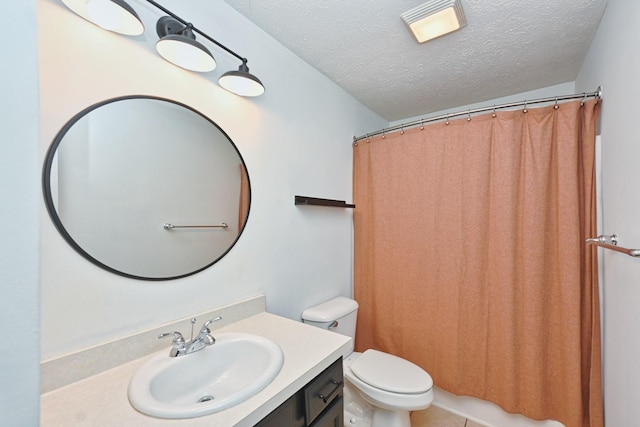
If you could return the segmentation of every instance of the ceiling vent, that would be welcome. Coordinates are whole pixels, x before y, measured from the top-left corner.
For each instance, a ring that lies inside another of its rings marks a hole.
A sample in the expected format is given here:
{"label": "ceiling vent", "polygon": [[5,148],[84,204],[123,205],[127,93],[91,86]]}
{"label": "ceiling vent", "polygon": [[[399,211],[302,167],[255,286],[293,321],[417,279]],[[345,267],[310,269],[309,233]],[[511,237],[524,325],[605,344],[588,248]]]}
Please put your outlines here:
{"label": "ceiling vent", "polygon": [[466,25],[466,19],[461,5],[459,0],[433,0],[406,12],[401,15],[402,20],[406,23],[418,42],[423,43],[454,31],[458,30]]}

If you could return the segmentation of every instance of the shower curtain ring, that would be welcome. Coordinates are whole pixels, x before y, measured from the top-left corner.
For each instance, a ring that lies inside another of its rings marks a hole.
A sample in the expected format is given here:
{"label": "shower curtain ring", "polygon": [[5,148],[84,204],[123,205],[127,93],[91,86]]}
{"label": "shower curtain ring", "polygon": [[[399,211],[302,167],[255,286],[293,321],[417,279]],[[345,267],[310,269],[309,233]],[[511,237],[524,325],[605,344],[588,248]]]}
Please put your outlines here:
{"label": "shower curtain ring", "polygon": [[555,96],[555,103],[554,108],[555,110],[559,109],[558,100],[557,96],[556,98]]}
{"label": "shower curtain ring", "polygon": [[470,122],[472,120],[471,117],[471,113],[469,108],[467,115],[468,116],[467,118],[467,122]]}
{"label": "shower curtain ring", "polygon": [[400,134],[403,135],[405,133],[404,130],[404,125],[401,126],[401,130]]}
{"label": "shower curtain ring", "polygon": [[447,119],[446,117],[445,125],[449,125],[450,124],[449,119],[449,114],[447,114]]}
{"label": "shower curtain ring", "polygon": [[527,100],[524,101],[524,106],[523,113],[528,113],[527,102]]}
{"label": "shower curtain ring", "polygon": [[495,105],[494,104],[493,109],[492,117],[495,118],[497,117]]}
{"label": "shower curtain ring", "polygon": [[424,130],[424,120],[421,120],[421,125],[420,130]]}
{"label": "shower curtain ring", "polygon": [[587,97],[587,96],[586,92],[583,92],[583,97],[581,101],[581,106],[582,108],[585,104],[585,101]]}
{"label": "shower curtain ring", "polygon": [[382,139],[385,139],[386,137],[385,132],[383,129],[382,135]]}

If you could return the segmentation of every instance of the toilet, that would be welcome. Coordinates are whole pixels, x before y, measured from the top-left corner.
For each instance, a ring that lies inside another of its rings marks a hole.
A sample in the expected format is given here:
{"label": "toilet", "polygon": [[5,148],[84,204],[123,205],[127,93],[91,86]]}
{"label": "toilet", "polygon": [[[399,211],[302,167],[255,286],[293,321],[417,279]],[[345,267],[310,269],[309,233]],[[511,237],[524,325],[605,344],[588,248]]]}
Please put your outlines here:
{"label": "toilet", "polygon": [[[398,427],[410,427],[410,412],[428,408],[433,400],[433,381],[428,373],[416,365],[397,356],[371,349],[361,353],[353,352],[353,345],[343,356],[343,367],[345,379],[345,426]],[[302,314],[302,322],[355,338],[358,303],[354,300],[344,297],[337,297],[319,305],[306,309]]]}

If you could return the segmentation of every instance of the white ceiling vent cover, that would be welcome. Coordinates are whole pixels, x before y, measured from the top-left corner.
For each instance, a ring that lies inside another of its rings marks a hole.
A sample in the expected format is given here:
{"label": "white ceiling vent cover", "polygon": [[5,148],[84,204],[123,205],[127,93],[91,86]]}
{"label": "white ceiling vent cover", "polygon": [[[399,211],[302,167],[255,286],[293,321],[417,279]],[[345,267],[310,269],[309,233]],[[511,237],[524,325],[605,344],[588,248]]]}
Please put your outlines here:
{"label": "white ceiling vent cover", "polygon": [[457,30],[466,26],[466,19],[461,5],[460,0],[433,0],[410,10],[401,15],[402,20],[404,21],[412,32],[419,43],[425,42]]}

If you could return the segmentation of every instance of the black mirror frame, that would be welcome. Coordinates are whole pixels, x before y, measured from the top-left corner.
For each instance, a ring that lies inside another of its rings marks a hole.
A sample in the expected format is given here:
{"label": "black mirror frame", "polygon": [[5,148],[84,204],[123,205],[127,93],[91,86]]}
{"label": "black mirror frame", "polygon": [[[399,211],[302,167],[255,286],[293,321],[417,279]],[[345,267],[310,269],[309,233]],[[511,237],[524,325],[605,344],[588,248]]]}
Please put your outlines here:
{"label": "black mirror frame", "polygon": [[[94,104],[84,109],[72,117],[57,134],[49,148],[45,157],[42,179],[42,188],[46,209],[55,227],[66,242],[81,256],[95,265],[114,274],[132,279],[148,281],[163,281],[179,279],[193,275],[207,269],[225,257],[236,244],[246,227],[251,210],[252,192],[250,177],[244,159],[234,142],[222,128],[209,118],[192,107],[177,101],[155,96],[143,95],[129,95],[108,99]],[[147,99],[168,102],[190,110],[206,120],[214,126],[224,135],[234,148],[242,164],[247,179],[248,201],[247,214],[235,240],[221,255],[208,264],[191,272],[174,276],[164,277],[147,277],[135,275],[118,270],[103,263],[86,252],[72,237],[65,228],[55,208],[51,192],[51,171],[56,151],[69,129],[83,117],[92,111],[107,104],[132,99]]]}

